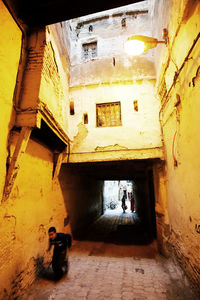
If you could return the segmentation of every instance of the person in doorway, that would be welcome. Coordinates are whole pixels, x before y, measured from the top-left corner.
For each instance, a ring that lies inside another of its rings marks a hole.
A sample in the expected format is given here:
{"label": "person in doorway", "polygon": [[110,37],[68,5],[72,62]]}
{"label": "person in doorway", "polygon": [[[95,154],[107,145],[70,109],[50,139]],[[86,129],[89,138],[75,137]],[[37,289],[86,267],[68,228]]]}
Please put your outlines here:
{"label": "person in doorway", "polygon": [[126,201],[126,197],[127,199],[126,194],[126,192],[125,189],[123,194],[122,201],[122,205],[123,213],[125,213],[126,208],[127,210]]}
{"label": "person in doorway", "polygon": [[135,200],[132,192],[131,195],[131,211],[134,212],[135,210]]}
{"label": "person in doorway", "polygon": [[52,261],[52,267],[55,275],[55,279],[58,280],[66,273],[68,272],[68,265],[67,248],[71,249],[72,239],[70,234],[58,233],[56,232],[56,228],[54,227],[50,227],[48,231],[49,237],[49,246],[47,251],[50,251],[51,247],[54,246]]}

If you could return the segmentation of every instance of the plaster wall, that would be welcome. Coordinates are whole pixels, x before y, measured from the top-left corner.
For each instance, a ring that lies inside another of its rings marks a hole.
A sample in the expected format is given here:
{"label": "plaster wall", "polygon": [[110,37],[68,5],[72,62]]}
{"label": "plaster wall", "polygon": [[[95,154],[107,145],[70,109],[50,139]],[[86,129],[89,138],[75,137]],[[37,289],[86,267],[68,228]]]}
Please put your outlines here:
{"label": "plaster wall", "polygon": [[[154,91],[155,85],[154,49],[140,56],[135,57],[131,57],[124,53],[123,42],[132,35],[139,34],[152,36],[152,25],[149,2],[144,0],[143,2],[138,3],[71,20],[66,22],[65,26],[70,42],[70,102],[74,104],[75,115],[68,115],[69,123],[69,136],[72,141],[69,160],[71,162],[133,159],[162,158],[162,146],[161,133],[158,113],[160,109],[159,102],[155,97]],[[121,126],[98,128],[96,122],[96,104],[103,103],[116,102],[121,101]],[[84,58],[82,46],[84,43],[88,43],[97,41],[97,50],[96,57],[92,57]],[[133,103],[134,100],[138,101],[139,110],[135,112]],[[84,114],[88,114],[88,124],[84,124],[83,119]]]}
{"label": "plaster wall", "polygon": [[68,126],[66,115],[69,110],[68,100],[69,94],[69,62],[67,50],[67,41],[61,22],[53,25],[49,25],[46,29],[46,37],[43,62],[42,69],[40,86],[39,95],[39,100],[45,104],[61,127],[67,132]]}
{"label": "plaster wall", "polygon": [[[69,67],[69,63],[67,49],[66,47],[67,39],[65,39],[65,33],[60,23],[57,24],[39,28],[31,29],[27,37],[27,58],[23,76],[21,91],[18,103],[18,111],[22,112],[18,122],[19,125],[33,125],[28,123],[29,115],[34,113],[39,109],[47,110],[52,120],[54,119],[58,126],[67,133],[68,124],[67,123],[66,115],[68,108]],[[23,119],[23,115],[25,115],[26,124]]]}
{"label": "plaster wall", "polygon": [[[151,19],[147,9],[149,9],[148,0],[140,3],[130,5],[81,18],[71,20],[66,23],[66,29],[70,37],[70,60],[71,64],[70,79],[70,86],[93,84],[105,82],[111,82],[123,80],[130,80],[142,78],[155,78],[154,59],[154,50],[150,51],[138,57],[130,57],[124,52],[123,43],[128,37],[135,34],[152,35]],[[97,41],[97,56],[91,59],[84,59],[83,54],[82,44],[92,42]],[[124,19],[125,21],[125,26],[121,26]],[[92,31],[89,30],[92,26]]]}
{"label": "plaster wall", "polygon": [[[69,135],[72,140],[71,152],[70,157],[74,154],[82,153],[83,154],[105,151],[101,159],[105,160],[108,154],[106,151],[112,151],[112,160],[117,158],[115,150],[118,151],[150,149],[157,148],[161,148],[162,146],[160,125],[158,115],[160,107],[160,102],[154,97],[154,80],[142,80],[134,82],[124,82],[117,84],[108,85],[106,84],[72,88],[70,90],[70,97],[74,102],[74,108],[75,114],[68,116],[70,125],[69,130]],[[96,127],[96,104],[101,103],[114,102],[121,101],[121,115],[122,125],[114,127]],[[83,114],[88,113],[88,124],[83,124]],[[138,111],[134,111],[134,100],[138,101]],[[133,155],[131,152],[126,155],[130,160]],[[91,155],[88,159],[92,159]]]}
{"label": "plaster wall", "polygon": [[0,73],[0,97],[1,107],[0,130],[1,130],[0,137],[0,199],[2,199],[3,187],[4,187],[6,171],[7,149],[8,138],[8,134],[14,123],[15,119],[15,114],[13,110],[13,99],[18,68],[20,58],[22,39],[22,32],[16,24],[1,0],[0,3],[0,30],[1,34],[0,53],[0,66],[1,64]]}
{"label": "plaster wall", "polygon": [[158,73],[158,92],[160,95],[162,105],[161,112],[162,124],[166,158],[167,196],[167,207],[169,222],[166,245],[169,253],[173,254],[177,258],[189,277],[195,287],[199,290],[200,275],[199,242],[200,237],[199,232],[200,219],[199,182],[200,178],[199,173],[200,164],[199,153],[200,142],[199,137],[199,120],[200,66],[200,60],[199,56],[200,46],[200,37],[199,33],[200,23],[200,5],[199,1],[172,1],[170,9],[169,36],[169,43],[168,48],[162,54],[162,67]]}
{"label": "plaster wall", "polygon": [[[27,287],[36,279],[43,264],[52,258],[46,254],[48,239],[47,229],[51,226],[56,226],[58,231],[70,232],[64,199],[59,180],[53,177],[53,170],[55,166],[53,160],[53,152],[44,145],[44,141],[31,138],[19,166],[17,166],[18,173],[15,179],[12,191],[8,199],[3,203],[2,196],[4,187],[7,168],[6,164],[10,162],[20,133],[13,128],[16,120],[13,103],[18,111],[22,108],[30,110],[38,104],[39,90],[41,99],[47,106],[56,120],[66,131],[67,125],[65,115],[68,108],[65,102],[68,98],[67,94],[69,69],[64,51],[57,40],[62,39],[57,31],[57,25],[51,27],[48,32],[53,45],[56,50],[51,49],[51,53],[44,57],[43,47],[49,47],[45,42],[45,31],[41,28],[26,47],[28,60],[22,63],[21,51],[22,45],[22,33],[2,1],[0,1],[0,30],[1,34],[0,53],[0,80],[1,116],[0,126],[1,130],[0,139],[0,194],[1,198],[0,209],[0,299],[15,299],[21,296],[23,290]],[[17,75],[23,64],[25,66],[21,92]],[[56,83],[62,85],[63,98],[54,91]],[[49,79],[42,77],[41,83],[42,65],[48,73]],[[57,83],[55,73],[59,72],[61,80]],[[16,82],[18,86],[17,99],[15,92]],[[55,50],[54,59],[50,56]],[[67,72],[64,74],[64,67]]]}
{"label": "plaster wall", "polygon": [[[0,271],[1,275],[0,286],[0,299],[14,299],[21,296],[22,291],[36,279],[43,264],[50,260],[50,255],[47,255],[46,250],[48,247],[48,227],[55,226],[59,232],[70,232],[69,224],[64,227],[65,219],[68,217],[64,203],[62,190],[58,178],[52,179],[53,169],[53,155],[51,151],[34,140],[30,139],[19,171],[9,198],[6,202],[2,203],[0,217],[1,221],[0,230],[1,234],[0,245]],[[12,153],[18,136],[18,132],[13,132],[11,139],[11,153]]]}
{"label": "plaster wall", "polygon": [[[101,12],[78,18],[70,20],[66,22],[66,28],[70,26],[69,30],[71,39],[70,48],[70,60],[72,66],[82,63],[82,43],[89,41],[96,40],[100,41],[98,48],[98,56],[102,58],[108,56],[122,54],[123,52],[123,40],[127,37],[131,35],[151,32],[151,27],[149,24],[150,19],[148,13],[149,6],[148,1],[143,1],[143,2],[125,6],[118,8]],[[122,19],[126,19],[126,25],[122,28]],[[92,26],[92,30],[90,30],[90,26]]]}

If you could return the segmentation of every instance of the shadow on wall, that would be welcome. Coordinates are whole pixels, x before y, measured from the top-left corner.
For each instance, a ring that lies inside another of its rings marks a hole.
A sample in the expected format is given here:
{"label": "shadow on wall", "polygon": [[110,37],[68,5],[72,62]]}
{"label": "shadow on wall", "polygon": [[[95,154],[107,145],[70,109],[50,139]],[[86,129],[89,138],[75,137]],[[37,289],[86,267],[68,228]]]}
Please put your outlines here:
{"label": "shadow on wall", "polygon": [[[48,268],[48,263],[46,268],[44,261],[44,257],[39,255],[35,258],[31,257],[28,263],[25,268],[19,271],[15,270],[15,278],[12,280],[11,285],[11,289],[9,293],[5,287],[3,291],[0,291],[0,299],[5,300],[18,299],[22,299],[23,296],[26,291],[27,287],[31,284],[36,280],[40,278],[47,278],[46,276]],[[50,280],[54,277],[49,277]]]}
{"label": "shadow on wall", "polygon": [[51,266],[51,262],[45,263],[44,262],[44,257],[40,256],[38,256],[36,260],[35,269],[35,278],[37,279],[42,278],[52,281],[56,278],[55,277]]}
{"label": "shadow on wall", "polygon": [[75,167],[68,164],[64,164],[61,168],[59,176],[59,179],[61,186],[66,208],[69,216],[69,221],[71,228],[72,234],[75,239],[79,237],[80,230],[82,230],[95,220],[102,214],[103,208],[102,189],[103,185],[103,181],[94,179],[93,177],[85,173],[79,169]]}

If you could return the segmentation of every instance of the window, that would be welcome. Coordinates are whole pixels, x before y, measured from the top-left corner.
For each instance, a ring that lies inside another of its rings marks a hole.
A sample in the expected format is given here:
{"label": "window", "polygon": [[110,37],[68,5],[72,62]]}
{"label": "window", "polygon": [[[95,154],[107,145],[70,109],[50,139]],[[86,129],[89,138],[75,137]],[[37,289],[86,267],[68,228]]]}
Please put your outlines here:
{"label": "window", "polygon": [[96,104],[96,115],[97,127],[105,127],[120,126],[121,124],[121,109],[120,102],[114,102],[112,103]]}
{"label": "window", "polygon": [[97,57],[97,43],[96,41],[94,42],[82,44],[82,58],[85,60],[92,59]]}
{"label": "window", "polygon": [[121,21],[122,29],[124,27],[125,29],[126,25],[126,18],[123,18]]}

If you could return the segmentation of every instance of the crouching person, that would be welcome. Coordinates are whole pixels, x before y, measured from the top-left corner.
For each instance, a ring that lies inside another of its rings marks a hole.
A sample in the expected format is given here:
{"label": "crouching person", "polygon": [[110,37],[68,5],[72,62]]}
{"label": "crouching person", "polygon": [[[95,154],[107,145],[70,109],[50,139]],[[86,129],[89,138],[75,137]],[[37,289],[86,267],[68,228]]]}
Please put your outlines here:
{"label": "crouching person", "polygon": [[66,273],[68,272],[68,265],[67,248],[71,249],[72,239],[70,234],[58,233],[56,232],[56,228],[54,227],[50,227],[48,231],[49,237],[49,246],[48,251],[50,251],[51,247],[54,246],[52,261],[52,267],[55,275],[55,279],[58,280]]}

